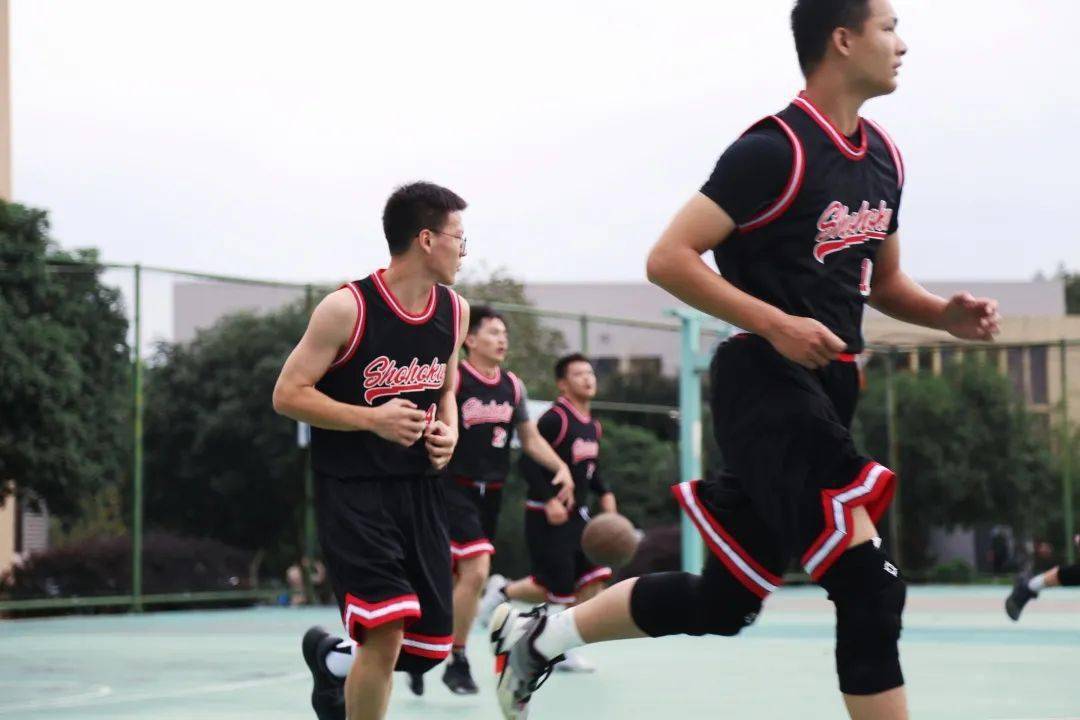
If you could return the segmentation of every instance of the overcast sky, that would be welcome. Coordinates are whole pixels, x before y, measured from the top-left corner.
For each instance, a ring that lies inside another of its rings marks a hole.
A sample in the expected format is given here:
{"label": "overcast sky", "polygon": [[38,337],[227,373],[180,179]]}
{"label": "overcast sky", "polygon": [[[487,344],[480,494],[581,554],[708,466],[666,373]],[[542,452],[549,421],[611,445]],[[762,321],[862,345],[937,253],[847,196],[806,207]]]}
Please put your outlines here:
{"label": "overcast sky", "polygon": [[[720,152],[754,119],[782,108],[802,85],[786,20],[791,0],[681,2],[323,2],[94,0],[12,0],[14,186],[16,200],[50,209],[55,234],[65,246],[97,245],[108,259],[301,281],[363,275],[387,259],[380,223],[381,207],[393,185],[422,177],[449,186],[468,199],[469,262],[503,267],[530,280],[641,280],[645,252],[676,208],[700,186]],[[887,126],[905,154],[908,178],[901,214],[904,262],[920,278],[1023,279],[1058,266],[1080,267],[1080,239],[1074,226],[1080,187],[1080,67],[1075,48],[1080,6],[1075,0],[984,1],[896,0],[900,33],[910,46],[897,94],[870,102],[863,113]]]}

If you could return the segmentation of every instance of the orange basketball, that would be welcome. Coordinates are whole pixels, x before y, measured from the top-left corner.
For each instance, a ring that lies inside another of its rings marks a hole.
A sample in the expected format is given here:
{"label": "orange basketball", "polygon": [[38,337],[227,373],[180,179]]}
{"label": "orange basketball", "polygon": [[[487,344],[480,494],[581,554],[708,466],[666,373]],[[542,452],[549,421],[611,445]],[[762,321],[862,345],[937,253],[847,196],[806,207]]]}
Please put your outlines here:
{"label": "orange basketball", "polygon": [[631,560],[638,546],[639,536],[631,522],[625,517],[617,513],[601,513],[590,520],[584,529],[581,541],[582,549],[588,558],[599,565],[615,568],[623,566]]}

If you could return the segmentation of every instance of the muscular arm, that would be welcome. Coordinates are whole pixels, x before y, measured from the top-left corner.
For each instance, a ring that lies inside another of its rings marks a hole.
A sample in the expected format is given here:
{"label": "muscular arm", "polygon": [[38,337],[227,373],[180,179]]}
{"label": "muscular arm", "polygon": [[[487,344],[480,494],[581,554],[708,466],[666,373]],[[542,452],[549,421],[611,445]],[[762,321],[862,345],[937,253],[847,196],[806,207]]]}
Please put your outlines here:
{"label": "muscular arm", "polygon": [[564,465],[563,461],[540,433],[535,422],[529,420],[517,424],[516,428],[520,438],[523,452],[538,464],[553,473],[557,473]]}
{"label": "muscular arm", "polygon": [[273,408],[281,415],[325,429],[349,431],[370,429],[370,408],[335,401],[315,388],[315,384],[322,378],[344,345],[349,341],[358,312],[355,300],[348,290],[342,289],[331,294],[318,305],[312,315],[305,333],[284,364],[273,392]]}

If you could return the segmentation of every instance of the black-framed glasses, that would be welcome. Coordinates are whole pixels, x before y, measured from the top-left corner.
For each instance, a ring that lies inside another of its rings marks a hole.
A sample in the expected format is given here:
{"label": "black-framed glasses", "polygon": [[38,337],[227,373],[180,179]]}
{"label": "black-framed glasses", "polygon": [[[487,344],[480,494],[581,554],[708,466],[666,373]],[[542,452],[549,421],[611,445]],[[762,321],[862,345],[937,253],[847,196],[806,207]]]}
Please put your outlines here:
{"label": "black-framed glasses", "polygon": [[456,239],[460,241],[459,254],[464,257],[467,253],[467,237],[463,234],[459,236],[442,231],[429,229],[430,232],[437,234],[442,235]]}

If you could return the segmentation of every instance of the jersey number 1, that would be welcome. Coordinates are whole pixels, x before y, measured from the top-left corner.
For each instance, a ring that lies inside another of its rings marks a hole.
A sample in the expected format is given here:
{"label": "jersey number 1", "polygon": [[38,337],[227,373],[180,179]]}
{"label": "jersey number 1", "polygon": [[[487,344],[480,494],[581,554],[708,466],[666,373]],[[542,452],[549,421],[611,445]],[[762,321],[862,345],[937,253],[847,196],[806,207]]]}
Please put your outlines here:
{"label": "jersey number 1", "polygon": [[873,269],[873,262],[868,258],[864,258],[861,267],[861,274],[859,286],[859,292],[864,297],[868,297],[871,292],[871,281]]}

